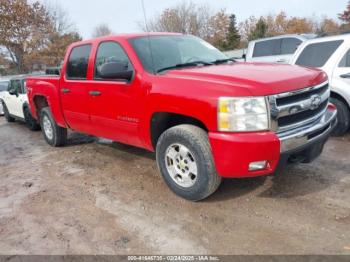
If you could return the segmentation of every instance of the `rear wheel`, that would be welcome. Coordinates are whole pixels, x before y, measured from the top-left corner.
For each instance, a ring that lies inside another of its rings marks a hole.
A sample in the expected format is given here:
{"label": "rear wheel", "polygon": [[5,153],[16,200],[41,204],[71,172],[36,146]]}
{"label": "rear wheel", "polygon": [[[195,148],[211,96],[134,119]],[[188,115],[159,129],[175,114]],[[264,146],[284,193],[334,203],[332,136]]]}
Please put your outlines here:
{"label": "rear wheel", "polygon": [[221,183],[221,178],[216,171],[207,134],[204,130],[198,127],[190,125],[179,125],[165,131],[158,140],[156,151],[157,163],[161,173],[166,183],[174,193],[186,199],[194,201],[198,201],[206,198],[215,192]]}
{"label": "rear wheel", "polygon": [[15,122],[15,118],[13,118],[10,114],[6,105],[5,102],[2,102],[5,119],[8,121],[6,122]]}
{"label": "rear wheel", "polygon": [[45,139],[50,146],[58,147],[62,146],[66,144],[67,136],[67,129],[59,126],[56,123],[49,108],[47,107],[41,110],[40,118],[41,128],[42,128]]}
{"label": "rear wheel", "polygon": [[350,123],[350,112],[348,107],[342,100],[335,98],[331,97],[333,98],[330,98],[330,102],[334,104],[336,106],[337,110],[337,125],[333,131],[332,135],[335,136],[341,136],[345,134],[349,129]]}
{"label": "rear wheel", "polygon": [[31,113],[28,107],[26,105],[23,110],[25,121],[26,124],[28,128],[32,131],[36,131],[40,130],[40,126],[37,122],[36,119],[33,118]]}

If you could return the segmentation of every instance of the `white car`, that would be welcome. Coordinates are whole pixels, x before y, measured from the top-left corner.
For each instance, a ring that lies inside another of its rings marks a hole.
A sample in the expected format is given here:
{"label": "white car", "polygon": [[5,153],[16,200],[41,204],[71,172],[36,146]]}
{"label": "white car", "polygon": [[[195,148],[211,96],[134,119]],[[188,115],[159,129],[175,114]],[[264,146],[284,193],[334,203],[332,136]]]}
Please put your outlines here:
{"label": "white car", "polygon": [[0,80],[0,115],[4,115],[4,112],[3,107],[1,101],[2,97],[7,90],[8,88],[9,81],[7,80]]}
{"label": "white car", "polygon": [[338,112],[337,116],[338,124],[333,133],[336,136],[340,136],[344,134],[349,130],[350,124],[350,34],[344,34],[335,36],[318,38],[316,39],[310,40],[301,45],[290,63],[308,67],[318,68],[326,72],[329,78],[329,83],[331,90],[331,96],[330,100],[337,108]]}
{"label": "white car", "polygon": [[2,105],[5,117],[8,122],[13,122],[16,120],[22,121],[26,123],[29,129],[34,131],[40,129],[40,127],[36,120],[32,116],[30,112],[27,94],[26,93],[26,84],[25,76],[17,76],[19,77],[12,78],[9,82],[8,87],[6,91],[2,93],[1,100]]}
{"label": "white car", "polygon": [[299,46],[304,42],[317,36],[313,34],[300,34],[302,35],[294,34],[284,35],[273,37],[256,40],[249,42],[245,57],[245,62],[261,62],[284,63],[289,63],[294,54]]}

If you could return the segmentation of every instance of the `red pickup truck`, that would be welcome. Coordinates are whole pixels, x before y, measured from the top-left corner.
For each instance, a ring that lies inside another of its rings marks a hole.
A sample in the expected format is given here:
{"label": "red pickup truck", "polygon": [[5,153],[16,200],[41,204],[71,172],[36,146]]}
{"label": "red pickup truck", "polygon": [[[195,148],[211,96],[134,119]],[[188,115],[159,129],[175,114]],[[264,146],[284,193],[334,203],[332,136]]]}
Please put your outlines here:
{"label": "red pickup truck", "polygon": [[41,125],[45,139],[51,146],[64,146],[69,129],[155,151],[158,166],[167,185],[177,194],[184,198],[195,201],[206,198],[218,188],[222,177],[235,178],[261,176],[275,173],[288,162],[310,162],[321,153],[324,145],[336,123],[336,108],[328,102],[330,91],[326,74],[321,71],[297,66],[235,62],[206,42],[194,36],[168,33],[153,33],[149,34],[131,34],[111,36],[75,43],[68,48],[60,76],[28,77],[27,84],[30,107],[33,115]]}

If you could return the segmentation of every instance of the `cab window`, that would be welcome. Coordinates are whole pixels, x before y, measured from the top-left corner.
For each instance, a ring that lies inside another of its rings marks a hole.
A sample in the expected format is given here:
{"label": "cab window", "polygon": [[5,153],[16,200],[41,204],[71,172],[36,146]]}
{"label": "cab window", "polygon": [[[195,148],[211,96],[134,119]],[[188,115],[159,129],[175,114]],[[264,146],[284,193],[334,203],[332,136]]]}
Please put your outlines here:
{"label": "cab window", "polygon": [[108,63],[113,62],[117,62],[124,63],[125,65],[125,69],[128,70],[133,70],[133,69],[132,65],[127,55],[124,50],[118,43],[114,42],[104,42],[99,45],[96,56],[95,65],[94,75],[94,79],[101,79],[100,72],[101,67],[105,64]]}
{"label": "cab window", "polygon": [[281,55],[283,55],[294,54],[298,47],[302,42],[300,39],[294,38],[284,38],[282,39],[281,48]]}
{"label": "cab window", "polygon": [[339,40],[335,41],[330,41],[310,44],[304,48],[296,62],[297,65],[312,67],[323,67],[329,59],[338,48],[343,42],[343,40]]}
{"label": "cab window", "polygon": [[72,49],[71,53],[68,60],[67,70],[66,74],[68,79],[76,79],[83,80],[87,78],[87,75],[88,65],[91,49],[91,45],[82,45],[84,46],[79,46]]}
{"label": "cab window", "polygon": [[346,53],[342,59],[339,64],[339,67],[350,67],[350,48]]}
{"label": "cab window", "polygon": [[18,94],[23,94],[24,92],[24,90],[22,88],[22,80],[17,79],[15,80],[11,80],[11,82],[8,88],[8,91],[13,91],[17,93]]}
{"label": "cab window", "polygon": [[26,80],[22,80],[22,89],[24,94],[28,93],[27,92]]}
{"label": "cab window", "polygon": [[279,55],[281,52],[281,39],[275,39],[271,40],[268,40],[264,41],[256,42],[254,48],[253,57],[261,57]]}

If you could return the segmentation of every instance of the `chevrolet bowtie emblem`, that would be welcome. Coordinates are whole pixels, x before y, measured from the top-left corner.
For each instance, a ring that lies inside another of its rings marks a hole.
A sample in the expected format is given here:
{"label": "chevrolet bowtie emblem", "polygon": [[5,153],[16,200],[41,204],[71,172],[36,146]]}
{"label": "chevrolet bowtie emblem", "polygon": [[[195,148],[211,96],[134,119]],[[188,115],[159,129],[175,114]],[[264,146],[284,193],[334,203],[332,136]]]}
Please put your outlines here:
{"label": "chevrolet bowtie emblem", "polygon": [[311,103],[310,109],[313,110],[317,109],[320,106],[321,102],[321,97],[318,95],[313,95],[310,97]]}

